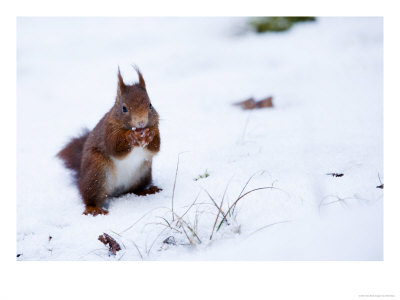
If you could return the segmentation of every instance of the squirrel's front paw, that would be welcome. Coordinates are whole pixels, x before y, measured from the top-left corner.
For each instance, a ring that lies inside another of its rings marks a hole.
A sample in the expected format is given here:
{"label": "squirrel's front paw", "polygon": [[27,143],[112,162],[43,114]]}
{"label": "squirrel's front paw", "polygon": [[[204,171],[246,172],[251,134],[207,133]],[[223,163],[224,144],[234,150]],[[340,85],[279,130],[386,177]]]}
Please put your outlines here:
{"label": "squirrel's front paw", "polygon": [[144,128],[146,129],[136,129],[131,131],[130,136],[131,140],[131,144],[134,146],[138,146],[145,147],[154,139],[155,134],[153,130],[149,128]]}
{"label": "squirrel's front paw", "polygon": [[130,144],[133,146],[141,146],[141,142],[143,138],[143,132],[140,130],[132,130],[130,133],[129,137],[130,139]]}
{"label": "squirrel's front paw", "polygon": [[147,128],[143,130],[142,135],[141,145],[142,147],[146,147],[153,139],[155,134],[154,133],[150,128]]}

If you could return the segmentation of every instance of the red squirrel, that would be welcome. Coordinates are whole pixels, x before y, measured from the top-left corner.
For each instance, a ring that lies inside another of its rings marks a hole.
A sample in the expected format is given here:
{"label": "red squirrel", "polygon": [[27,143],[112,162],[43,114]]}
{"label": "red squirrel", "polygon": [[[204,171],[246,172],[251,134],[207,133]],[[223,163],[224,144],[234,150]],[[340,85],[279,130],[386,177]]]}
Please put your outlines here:
{"label": "red squirrel", "polygon": [[151,103],[146,90],[146,84],[140,71],[136,68],[139,79],[138,83],[130,85],[125,84],[118,67],[118,84],[116,100],[110,111],[105,114],[91,132],[87,131],[82,135],[71,140],[57,155],[63,160],[66,167],[73,170],[80,193],[86,206],[84,214],[89,215],[108,214],[107,210],[102,208],[104,201],[109,197],[113,197],[128,193],[143,195],[154,193],[161,191],[158,187],[151,185],[152,179],[152,157],[158,153],[160,149],[159,115]]}

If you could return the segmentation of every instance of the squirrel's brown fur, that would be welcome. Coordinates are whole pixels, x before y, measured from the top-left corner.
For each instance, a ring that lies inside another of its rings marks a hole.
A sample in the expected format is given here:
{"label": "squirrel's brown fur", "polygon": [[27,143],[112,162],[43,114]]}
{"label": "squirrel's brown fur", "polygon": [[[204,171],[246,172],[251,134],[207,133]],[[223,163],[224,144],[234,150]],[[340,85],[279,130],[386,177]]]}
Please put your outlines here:
{"label": "squirrel's brown fur", "polygon": [[59,152],[58,155],[63,160],[66,167],[74,171],[74,177],[78,182],[79,177],[81,161],[83,149],[84,144],[89,134],[89,130],[85,130],[81,136],[74,138],[66,145],[64,149]]}
{"label": "squirrel's brown fur", "polygon": [[152,157],[160,150],[159,115],[152,106],[146,90],[145,80],[138,69],[139,83],[126,86],[118,69],[118,86],[115,104],[103,117],[91,132],[85,132],[80,136],[72,139],[57,155],[63,160],[66,167],[73,170],[81,195],[86,206],[85,214],[108,214],[107,210],[103,209],[102,205],[108,196],[115,196],[132,192],[143,195],[160,191],[156,186],[150,186],[152,178]]}

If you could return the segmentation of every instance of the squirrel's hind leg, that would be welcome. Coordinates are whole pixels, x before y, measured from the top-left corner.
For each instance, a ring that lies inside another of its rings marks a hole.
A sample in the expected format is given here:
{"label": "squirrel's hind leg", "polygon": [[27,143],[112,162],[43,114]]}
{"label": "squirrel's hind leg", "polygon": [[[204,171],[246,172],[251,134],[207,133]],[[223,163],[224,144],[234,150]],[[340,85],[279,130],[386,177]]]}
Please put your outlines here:
{"label": "squirrel's hind leg", "polygon": [[94,216],[102,214],[102,215],[106,215],[108,214],[108,210],[104,209],[100,207],[92,206],[86,206],[86,208],[84,212],[82,213],[85,215],[89,215],[89,214]]}
{"label": "squirrel's hind leg", "polygon": [[152,185],[150,186],[139,190],[135,190],[133,193],[139,196],[143,196],[153,194],[155,194],[162,191],[162,189],[157,187],[158,186]]}
{"label": "squirrel's hind leg", "polygon": [[152,182],[152,165],[151,161],[149,161],[143,166],[146,170],[146,175],[142,177],[141,183],[139,185],[132,189],[128,191],[128,193],[132,193],[139,196],[143,196],[160,192],[162,189],[157,187],[157,186],[151,184]]}
{"label": "squirrel's hind leg", "polygon": [[81,175],[79,179],[79,187],[80,193],[86,206],[86,210],[82,213],[86,215],[90,214],[94,216],[101,214],[108,214],[107,210],[102,208],[103,204],[107,198],[106,185],[106,169],[108,166],[108,162],[100,153],[92,152],[91,155],[84,160],[81,167]]}

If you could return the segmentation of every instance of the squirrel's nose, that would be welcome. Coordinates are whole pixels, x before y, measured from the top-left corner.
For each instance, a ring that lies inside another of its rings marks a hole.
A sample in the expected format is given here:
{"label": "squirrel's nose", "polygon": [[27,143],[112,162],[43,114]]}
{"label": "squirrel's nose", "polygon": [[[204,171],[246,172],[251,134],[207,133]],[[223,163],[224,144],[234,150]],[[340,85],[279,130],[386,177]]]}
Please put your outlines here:
{"label": "squirrel's nose", "polygon": [[145,126],[145,122],[143,121],[141,121],[137,123],[137,127],[142,128],[146,127]]}

